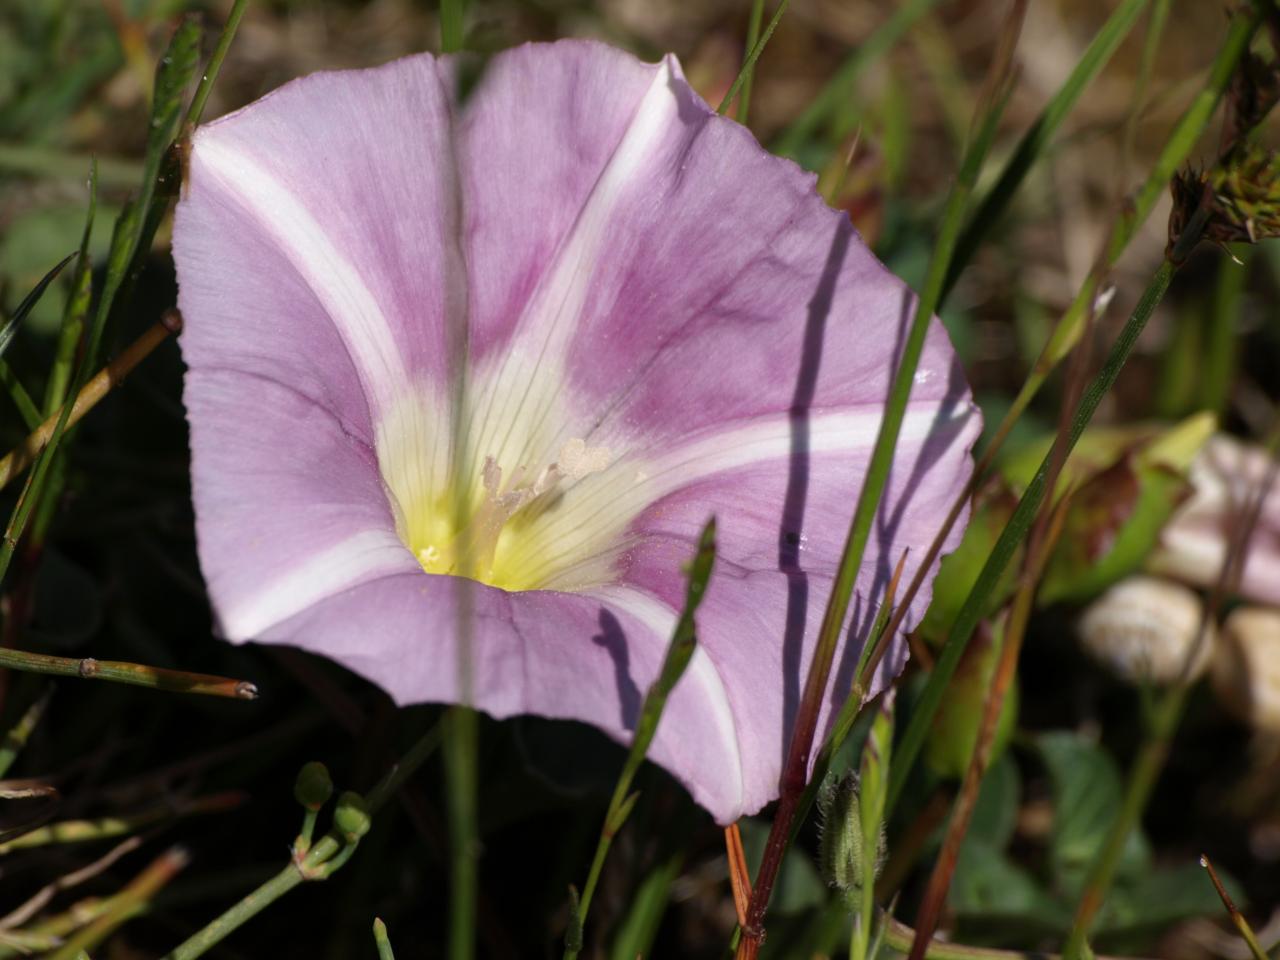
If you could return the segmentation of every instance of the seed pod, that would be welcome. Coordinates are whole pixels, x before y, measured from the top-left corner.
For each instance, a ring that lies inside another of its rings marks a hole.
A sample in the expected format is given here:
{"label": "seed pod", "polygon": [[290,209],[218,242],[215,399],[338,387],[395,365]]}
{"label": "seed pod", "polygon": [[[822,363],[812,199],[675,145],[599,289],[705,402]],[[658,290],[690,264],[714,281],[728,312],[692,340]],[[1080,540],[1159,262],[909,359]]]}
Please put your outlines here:
{"label": "seed pod", "polygon": [[1167,685],[1181,678],[1189,657],[1192,661],[1186,675],[1189,681],[1199,677],[1207,666],[1215,641],[1215,632],[1212,623],[1206,625],[1207,637],[1198,641],[1204,611],[1199,596],[1193,591],[1171,581],[1145,576],[1132,576],[1113,586],[1086,608],[1078,623],[1078,633],[1083,646],[1092,657],[1119,678],[1133,684]]}
{"label": "seed pod", "polygon": [[318,811],[328,801],[333,791],[333,784],[328,771],[324,764],[317,761],[311,761],[304,765],[300,770],[295,783],[294,791],[297,802],[309,811]]}
{"label": "seed pod", "polygon": [[1214,658],[1212,679],[1214,689],[1224,707],[1258,730],[1280,733],[1280,608],[1244,607],[1234,611],[1224,624],[1221,642]]}
{"label": "seed pod", "polygon": [[359,794],[352,791],[345,791],[338,798],[334,813],[334,825],[349,843],[355,842],[369,831],[371,824],[371,817],[363,797]]}

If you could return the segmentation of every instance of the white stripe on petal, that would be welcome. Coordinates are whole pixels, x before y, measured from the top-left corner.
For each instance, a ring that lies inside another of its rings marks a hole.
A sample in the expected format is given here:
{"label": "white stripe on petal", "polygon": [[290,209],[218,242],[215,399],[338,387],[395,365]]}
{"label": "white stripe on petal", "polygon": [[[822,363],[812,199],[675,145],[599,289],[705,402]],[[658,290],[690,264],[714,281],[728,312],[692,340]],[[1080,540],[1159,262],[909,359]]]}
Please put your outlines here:
{"label": "white stripe on petal", "polygon": [[572,337],[578,332],[581,311],[595,277],[597,260],[608,251],[608,230],[618,204],[674,123],[678,122],[679,105],[672,82],[673,77],[671,61],[665,60],[657,66],[655,77],[626,131],[592,189],[588,199],[517,324],[512,343],[501,355],[496,372],[480,378],[488,382],[487,396],[478,397],[475,404],[478,456],[492,455],[499,463],[519,461],[542,452],[535,444],[549,429],[554,437],[564,426],[564,417],[551,414],[563,388],[563,364]]}
{"label": "white stripe on petal", "polygon": [[251,640],[278,623],[341,591],[389,574],[420,571],[421,567],[392,530],[368,530],[354,535],[322,552],[311,555],[280,577],[263,583],[256,594],[221,608],[221,625],[227,639],[235,641]]}
{"label": "white stripe on petal", "polygon": [[[624,530],[640,513],[663,498],[700,480],[771,461],[785,461],[792,456],[798,426],[787,413],[724,425],[664,450],[653,450],[622,458],[603,472],[584,478],[569,489],[556,510],[544,513],[531,524],[528,551],[512,556],[510,563],[527,566],[530,577],[554,589],[579,589],[582,577],[599,577],[601,564],[582,564],[587,559],[603,555],[607,564],[622,547]],[[883,414],[879,407],[865,407],[811,414],[806,423],[807,435],[807,455],[869,453],[874,444]],[[919,448],[936,428],[942,436],[957,430],[964,432],[952,442],[967,444],[982,426],[966,402],[944,406],[933,402],[908,406],[899,438],[899,450]],[[606,440],[611,448],[627,449],[633,445],[622,437],[593,437],[593,442]],[[851,504],[858,490],[850,489]]]}
{"label": "white stripe on petal", "polygon": [[[703,646],[697,645],[680,683],[694,683],[702,693],[700,701],[706,709],[711,725],[710,731],[722,745],[727,765],[735,779],[724,797],[717,798],[716,809],[742,809],[744,794],[743,764],[733,712],[720,672]],[[665,646],[672,634],[677,618],[676,613],[658,599],[633,588],[609,586],[593,590],[589,594],[637,619],[648,628],[656,640]],[[732,797],[732,802],[719,802]]]}
{"label": "white stripe on petal", "polygon": [[[700,478],[765,461],[791,457],[797,437],[807,432],[805,447],[808,454],[870,451],[874,445],[883,415],[880,406],[811,414],[805,421],[794,421],[788,414],[761,418],[696,438],[661,454],[651,461],[650,478],[660,497]],[[900,445],[915,446],[923,442],[935,427],[942,433],[958,421],[968,419],[976,425],[967,403],[947,408],[935,403],[908,406],[898,441]]]}
{"label": "white stripe on petal", "polygon": [[251,156],[215,135],[197,133],[200,148],[193,153],[193,161],[218,182],[224,191],[241,202],[249,214],[269,233],[326,310],[353,359],[366,392],[381,412],[389,409],[395,399],[406,391],[407,380],[403,359],[383,311],[356,268],[298,197]]}

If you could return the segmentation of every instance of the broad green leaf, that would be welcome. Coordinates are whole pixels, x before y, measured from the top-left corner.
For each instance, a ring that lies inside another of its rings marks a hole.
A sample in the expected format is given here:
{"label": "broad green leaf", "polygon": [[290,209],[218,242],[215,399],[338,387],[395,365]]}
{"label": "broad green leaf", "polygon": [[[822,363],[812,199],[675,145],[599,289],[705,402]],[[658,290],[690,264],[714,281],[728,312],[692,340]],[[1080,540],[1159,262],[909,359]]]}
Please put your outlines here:
{"label": "broad green leaf", "polygon": [[1056,900],[1036,882],[1029,873],[1010,861],[998,850],[983,842],[966,842],[962,848],[948,894],[948,906],[963,918],[987,921],[999,921],[1001,925],[1016,923],[1021,927],[1050,933],[1065,930],[1070,922],[1070,908]]}
{"label": "broad green leaf", "polygon": [[[1035,741],[1050,776],[1055,814],[1050,853],[1052,873],[1058,890],[1070,900],[1079,896],[1087,872],[1105,841],[1122,802],[1122,783],[1116,763],[1102,747],[1077,734],[1063,731],[1042,734]],[[1150,867],[1150,849],[1142,832],[1131,832],[1121,857],[1118,874],[1121,879],[1138,876]]]}

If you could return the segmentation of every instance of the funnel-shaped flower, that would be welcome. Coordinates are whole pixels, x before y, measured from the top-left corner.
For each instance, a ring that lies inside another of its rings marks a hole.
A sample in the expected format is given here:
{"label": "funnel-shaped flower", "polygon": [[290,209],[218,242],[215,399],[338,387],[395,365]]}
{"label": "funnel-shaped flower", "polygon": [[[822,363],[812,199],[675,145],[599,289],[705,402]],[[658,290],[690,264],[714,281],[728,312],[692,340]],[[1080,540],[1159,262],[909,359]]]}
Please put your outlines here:
{"label": "funnel-shaped flower", "polygon": [[[719,564],[699,616],[699,650],[671,699],[651,752],[722,822],[757,809],[773,797],[805,664],[874,438],[912,300],[796,167],[766,154],[743,127],[715,115],[686,85],[673,58],[651,65],[592,42],[526,46],[495,57],[464,97],[451,59],[416,56],[373,70],[312,75],[196,132],[175,231],[200,559],[221,629],[228,639],[287,643],[329,656],[381,685],[401,703],[461,699],[456,628],[461,583],[468,584],[470,701],[498,718],[523,712],[583,720],[625,739],[663,655],[683,592],[682,567],[707,516],[719,516]],[[844,683],[886,575],[906,548],[919,557],[970,472],[968,449],[979,426],[945,333],[935,323],[925,350],[880,520],[859,582],[860,602],[838,682]]]}

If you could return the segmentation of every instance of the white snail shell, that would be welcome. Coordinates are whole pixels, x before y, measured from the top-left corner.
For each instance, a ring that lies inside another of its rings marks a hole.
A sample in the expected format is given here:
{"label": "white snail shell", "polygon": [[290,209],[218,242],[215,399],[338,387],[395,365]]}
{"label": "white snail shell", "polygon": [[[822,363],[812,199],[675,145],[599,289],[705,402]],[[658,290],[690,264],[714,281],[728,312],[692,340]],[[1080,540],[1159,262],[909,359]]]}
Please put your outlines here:
{"label": "white snail shell", "polygon": [[1197,593],[1186,587],[1168,580],[1146,576],[1132,576],[1114,585],[1087,607],[1078,622],[1078,633],[1083,646],[1091,656],[1119,678],[1134,684],[1167,685],[1181,678],[1188,658],[1193,658],[1186,679],[1193,680],[1202,674],[1209,661],[1215,640],[1212,623],[1206,626],[1207,635],[1201,643],[1199,636],[1203,617],[1203,606]]}
{"label": "white snail shell", "polygon": [[1214,658],[1213,685],[1224,707],[1258,730],[1280,733],[1280,610],[1266,607],[1243,607],[1233,611],[1224,624],[1221,645]]}

